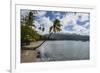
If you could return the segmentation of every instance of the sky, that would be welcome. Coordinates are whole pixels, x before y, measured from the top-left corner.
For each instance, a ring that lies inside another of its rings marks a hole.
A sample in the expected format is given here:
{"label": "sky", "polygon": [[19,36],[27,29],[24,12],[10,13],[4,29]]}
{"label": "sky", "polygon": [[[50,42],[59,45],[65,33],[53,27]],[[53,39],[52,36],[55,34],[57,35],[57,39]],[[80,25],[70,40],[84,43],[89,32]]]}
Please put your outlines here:
{"label": "sky", "polygon": [[[61,28],[62,30],[58,33],[67,33],[74,34],[85,35],[89,35],[90,27],[90,14],[85,12],[73,12],[65,11],[67,12],[55,11],[48,11],[40,10],[42,11],[38,10],[36,15],[35,13],[34,15],[36,16],[32,18],[35,19],[33,24],[38,28],[35,28],[36,31],[41,34],[48,34],[49,32],[49,28],[53,25],[53,21],[56,19],[59,19],[61,24],[62,24]],[[22,11],[21,9],[21,14],[22,16],[26,16],[29,12],[29,10],[27,10],[23,9]],[[40,26],[46,28],[44,29],[46,30],[42,31],[38,29]],[[35,10],[33,10],[31,11],[35,12]]]}

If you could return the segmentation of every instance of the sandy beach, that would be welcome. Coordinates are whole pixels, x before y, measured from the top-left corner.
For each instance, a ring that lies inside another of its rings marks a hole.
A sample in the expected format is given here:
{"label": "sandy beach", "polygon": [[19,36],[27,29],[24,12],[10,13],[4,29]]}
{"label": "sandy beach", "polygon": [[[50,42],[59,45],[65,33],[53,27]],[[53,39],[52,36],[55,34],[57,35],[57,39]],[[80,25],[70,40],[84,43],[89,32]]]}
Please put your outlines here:
{"label": "sandy beach", "polygon": [[24,63],[29,62],[37,62],[37,58],[39,54],[37,53],[39,52],[33,49],[34,50],[31,49],[30,51],[30,48],[32,48],[36,47],[42,43],[42,41],[38,41],[36,42],[31,42],[30,45],[23,46],[24,48],[28,48],[29,50],[22,50],[21,48],[21,63],[22,63],[26,62]]}

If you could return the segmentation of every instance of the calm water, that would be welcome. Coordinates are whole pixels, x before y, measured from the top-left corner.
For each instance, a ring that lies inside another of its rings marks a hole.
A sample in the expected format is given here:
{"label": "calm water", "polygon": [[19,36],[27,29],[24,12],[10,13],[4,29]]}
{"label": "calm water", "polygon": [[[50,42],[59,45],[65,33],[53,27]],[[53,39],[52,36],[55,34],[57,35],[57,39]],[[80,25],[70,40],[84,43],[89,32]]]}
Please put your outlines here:
{"label": "calm water", "polygon": [[41,57],[40,61],[58,61],[73,60],[85,60],[89,59],[89,41],[84,41],[86,42],[80,41],[46,41],[38,50],[40,51]]}

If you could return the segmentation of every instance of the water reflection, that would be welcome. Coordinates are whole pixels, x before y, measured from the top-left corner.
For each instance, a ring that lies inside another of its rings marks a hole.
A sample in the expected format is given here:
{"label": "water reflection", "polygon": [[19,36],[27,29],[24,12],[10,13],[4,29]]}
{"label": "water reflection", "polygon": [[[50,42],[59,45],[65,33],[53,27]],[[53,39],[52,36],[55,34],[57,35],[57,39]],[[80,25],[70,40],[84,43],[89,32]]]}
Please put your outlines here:
{"label": "water reflection", "polygon": [[40,53],[41,59],[40,61],[57,61],[72,60],[85,60],[89,59],[89,41],[84,42],[80,41],[46,41],[44,45],[38,49]]}

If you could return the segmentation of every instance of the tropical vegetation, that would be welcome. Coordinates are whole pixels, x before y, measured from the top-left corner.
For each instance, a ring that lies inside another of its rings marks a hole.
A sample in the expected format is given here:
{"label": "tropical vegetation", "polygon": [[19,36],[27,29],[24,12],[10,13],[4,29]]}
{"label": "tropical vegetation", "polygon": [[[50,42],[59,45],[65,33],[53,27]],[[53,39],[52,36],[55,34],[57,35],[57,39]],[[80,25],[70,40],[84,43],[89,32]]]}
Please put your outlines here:
{"label": "tropical vegetation", "polygon": [[[34,42],[42,40],[43,42],[37,47],[37,48],[41,46],[44,42],[46,42],[47,39],[50,38],[50,35],[51,37],[52,33],[60,32],[61,30],[61,26],[63,25],[60,24],[60,20],[59,19],[55,19],[52,26],[50,27],[49,32],[49,36],[47,37],[44,36],[39,34],[35,29],[36,28],[37,28],[34,23],[35,18],[34,20],[35,15],[34,17],[35,13],[37,13],[37,12],[36,10],[34,14],[34,11],[30,10],[29,14],[28,15],[23,17],[21,20],[21,45],[28,45],[31,43],[29,42]],[[39,27],[39,30],[43,31],[46,29],[43,27]],[[44,40],[45,41],[43,41],[43,40]]]}

